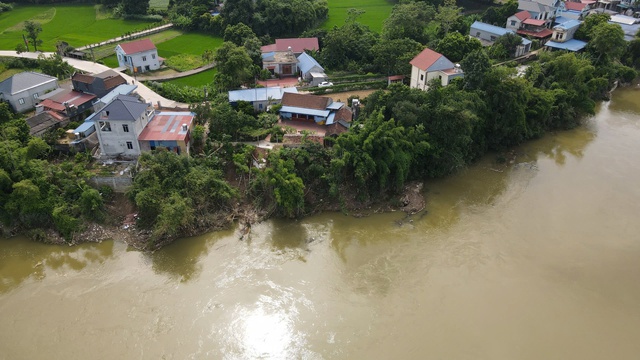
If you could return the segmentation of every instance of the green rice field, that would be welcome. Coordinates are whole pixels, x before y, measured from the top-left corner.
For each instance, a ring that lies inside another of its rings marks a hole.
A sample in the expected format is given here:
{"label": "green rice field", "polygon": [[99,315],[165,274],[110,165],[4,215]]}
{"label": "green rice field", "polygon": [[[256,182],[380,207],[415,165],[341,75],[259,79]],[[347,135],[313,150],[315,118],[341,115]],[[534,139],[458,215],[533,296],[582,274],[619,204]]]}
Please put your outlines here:
{"label": "green rice field", "polygon": [[209,84],[213,81],[213,77],[216,72],[215,68],[207,70],[200,73],[181,78],[171,80],[166,82],[181,86],[201,87]]}
{"label": "green rice field", "polygon": [[171,56],[183,54],[202,55],[206,49],[214,50],[223,44],[223,38],[199,33],[186,33],[182,35],[156,45],[159,55],[165,58],[171,57]]}
{"label": "green rice field", "polygon": [[149,7],[152,9],[167,9],[169,4],[169,0],[150,0],[149,3]]}
{"label": "green rice field", "polygon": [[387,0],[328,0],[329,10],[329,19],[322,24],[322,28],[329,29],[334,27],[343,25],[347,17],[347,10],[351,8],[360,9],[366,11],[358,19],[359,22],[370,27],[370,29],[376,32],[381,32],[383,26],[383,22],[390,14],[394,4]]}
{"label": "green rice field", "polygon": [[133,32],[147,28],[152,23],[136,20],[106,19],[98,14],[96,8],[91,5],[66,5],[46,5],[16,6],[13,10],[0,14],[0,49],[9,50],[14,50],[17,44],[22,42],[23,26],[25,20],[33,20],[41,23],[43,29],[39,37],[44,41],[39,50],[48,51],[55,51],[55,43],[59,40],[66,41],[72,46],[77,47],[98,42],[119,36],[126,32]]}

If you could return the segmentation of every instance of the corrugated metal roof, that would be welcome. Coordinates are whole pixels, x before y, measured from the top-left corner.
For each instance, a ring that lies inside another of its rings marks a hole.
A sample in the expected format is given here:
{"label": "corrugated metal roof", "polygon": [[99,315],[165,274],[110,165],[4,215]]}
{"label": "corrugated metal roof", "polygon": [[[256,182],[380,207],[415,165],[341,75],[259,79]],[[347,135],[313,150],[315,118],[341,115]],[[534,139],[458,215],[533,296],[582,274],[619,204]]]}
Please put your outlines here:
{"label": "corrugated metal roof", "polygon": [[580,21],[576,20],[572,20],[565,22],[558,25],[553,28],[558,28],[566,30],[568,30],[579,27],[581,23]]}
{"label": "corrugated metal roof", "polygon": [[329,116],[330,112],[329,110],[320,110],[307,108],[288,106],[283,106],[280,110],[280,112],[296,114],[310,115],[315,116],[321,116],[325,117]]}
{"label": "corrugated metal roof", "polygon": [[34,72],[29,71],[16,74],[5,80],[0,83],[0,92],[8,94],[14,94],[46,83],[53,82],[57,80],[56,78],[45,74]]}
{"label": "corrugated metal roof", "polygon": [[101,98],[100,99],[99,101],[105,104],[109,103],[119,95],[128,95],[132,93],[139,86],[135,85],[133,85],[123,84],[118,86]]}
{"label": "corrugated metal roof", "polygon": [[587,43],[579,40],[573,39],[572,39],[562,43],[560,43],[552,41],[548,41],[545,45],[553,48],[571,51],[578,51],[583,49],[587,44]]}
{"label": "corrugated metal roof", "polygon": [[317,67],[324,71],[324,68],[311,56],[306,53],[303,53],[296,58],[299,60],[298,67],[302,73],[306,73],[310,71],[313,67]]}
{"label": "corrugated metal roof", "polygon": [[292,93],[297,93],[297,88],[293,87],[288,88],[274,87],[268,87],[264,88],[247,89],[230,91],[228,93],[229,102],[234,103],[232,102],[244,101],[249,102],[262,101],[266,101],[270,98],[274,100],[282,100],[283,94],[287,92]]}
{"label": "corrugated metal roof", "polygon": [[475,29],[497,35],[498,36],[502,36],[508,33],[512,33],[514,34],[516,33],[512,30],[511,30],[496,26],[477,21],[476,21],[471,25],[471,29]]}

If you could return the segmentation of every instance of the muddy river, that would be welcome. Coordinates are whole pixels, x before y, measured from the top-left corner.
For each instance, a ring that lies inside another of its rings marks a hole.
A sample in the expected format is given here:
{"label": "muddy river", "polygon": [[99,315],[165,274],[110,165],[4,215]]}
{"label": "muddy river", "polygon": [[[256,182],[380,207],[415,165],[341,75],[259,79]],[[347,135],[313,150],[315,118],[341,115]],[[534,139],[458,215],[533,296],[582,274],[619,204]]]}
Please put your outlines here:
{"label": "muddy river", "polygon": [[600,104],[597,115],[575,130],[555,133],[515,149],[516,160],[507,167],[494,166],[495,154],[450,178],[426,183],[427,213],[407,218],[399,212],[361,218],[329,212],[297,221],[270,220],[254,227],[250,241],[239,241],[236,229],[181,240],[154,254],[140,253],[117,241],[71,247],[47,246],[20,238],[0,239],[0,359],[639,359],[640,345],[640,89],[617,90],[611,102]]}

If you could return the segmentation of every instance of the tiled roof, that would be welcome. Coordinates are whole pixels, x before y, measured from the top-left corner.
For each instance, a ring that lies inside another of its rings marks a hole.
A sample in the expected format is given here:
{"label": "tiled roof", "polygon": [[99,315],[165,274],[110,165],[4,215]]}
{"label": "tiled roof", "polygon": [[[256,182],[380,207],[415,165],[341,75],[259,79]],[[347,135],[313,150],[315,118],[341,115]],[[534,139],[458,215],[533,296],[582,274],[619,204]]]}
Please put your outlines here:
{"label": "tiled roof", "polygon": [[282,101],[282,105],[285,106],[303,108],[321,110],[325,110],[332,101],[330,98],[314,95],[304,94],[290,93],[288,92],[283,94]]}
{"label": "tiled roof", "polygon": [[65,119],[65,118],[61,116],[55,112],[51,111],[45,111],[27,119],[26,121],[30,128],[30,134],[34,135],[42,133],[46,130],[57,125]]}
{"label": "tiled roof", "polygon": [[531,18],[531,14],[527,11],[521,11],[513,15],[515,16],[521,21],[526,19]]}
{"label": "tiled roof", "polygon": [[516,32],[519,34],[529,36],[542,39],[552,35],[553,31],[549,29],[544,29],[538,32],[525,30],[521,29]]}
{"label": "tiled roof", "polygon": [[409,62],[411,65],[415,66],[424,71],[433,71],[442,70],[455,67],[453,63],[441,54],[434,51],[428,48],[426,48]]}
{"label": "tiled roof", "polygon": [[286,51],[290,48],[295,53],[301,53],[307,50],[319,50],[318,38],[314,37],[312,38],[294,38],[276,39],[275,44],[266,45],[260,48],[262,52],[279,51]]}
{"label": "tiled roof", "polygon": [[124,43],[117,45],[120,46],[124,52],[124,53],[128,55],[145,51],[156,49],[156,47],[151,40],[147,39],[143,39],[135,41]]}
{"label": "tiled roof", "polygon": [[523,22],[523,24],[531,25],[536,26],[544,26],[546,22],[546,20],[529,19],[525,19]]}
{"label": "tiled roof", "polygon": [[14,94],[39,85],[57,80],[56,78],[48,75],[34,72],[22,72],[12,76],[4,81],[0,82],[0,92],[8,94]]}
{"label": "tiled roof", "polygon": [[95,81],[96,77],[93,76],[88,74],[84,74],[77,72],[72,75],[72,80],[84,83],[89,84],[93,83]]}
{"label": "tiled roof", "polygon": [[92,94],[84,93],[73,90],[68,90],[59,93],[44,100],[38,105],[44,106],[43,107],[62,112],[66,111],[65,102],[68,105],[72,105],[77,108],[86,103],[91,101],[97,97]]}
{"label": "tiled roof", "polygon": [[582,11],[586,7],[589,5],[579,2],[566,1],[564,4],[564,5],[567,10]]}

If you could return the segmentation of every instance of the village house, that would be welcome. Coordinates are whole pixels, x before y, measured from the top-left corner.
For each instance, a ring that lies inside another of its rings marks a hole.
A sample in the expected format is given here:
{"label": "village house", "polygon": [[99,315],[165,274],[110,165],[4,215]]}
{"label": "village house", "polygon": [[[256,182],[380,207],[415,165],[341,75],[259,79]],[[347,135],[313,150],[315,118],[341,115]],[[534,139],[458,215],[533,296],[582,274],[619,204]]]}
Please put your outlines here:
{"label": "village house", "polygon": [[581,22],[577,20],[570,20],[561,24],[554,26],[551,40],[545,43],[545,46],[550,50],[563,50],[575,52],[583,50],[586,47],[587,43],[573,38],[574,34],[580,26]]}
{"label": "village house", "polygon": [[411,88],[416,88],[424,91],[428,90],[428,84],[431,80],[438,79],[443,86],[448,85],[454,78],[462,78],[464,74],[459,65],[453,63],[443,55],[428,48],[426,48],[409,62],[412,66],[410,85]]}
{"label": "village house", "polygon": [[[474,37],[480,40],[483,46],[491,46],[498,38],[507,34],[515,34],[515,31],[484,23],[476,21],[470,26],[470,36]],[[522,43],[516,48],[514,57],[520,57],[530,52],[531,48],[531,40],[521,38]]]}
{"label": "village house", "polygon": [[20,113],[33,109],[43,95],[58,88],[57,78],[45,74],[33,72],[21,72],[10,77],[0,83],[0,100],[7,101],[15,112]]}
{"label": "village house", "polygon": [[295,76],[298,74],[298,60],[292,50],[288,50],[284,51],[274,51],[261,54],[264,69],[268,70],[273,75],[282,77]]}
{"label": "village house", "polygon": [[69,122],[69,119],[66,117],[53,111],[44,111],[26,119],[27,124],[30,128],[30,135],[40,137],[50,130],[66,126]]}
{"label": "village house", "polygon": [[560,4],[556,19],[556,23],[562,23],[562,20],[558,21],[558,18],[564,18],[572,20],[583,20],[583,18],[587,16],[588,12],[591,8],[591,5],[597,3],[594,1],[581,2],[579,1],[564,1],[560,3]]}
{"label": "village house", "polygon": [[343,123],[350,123],[352,119],[352,112],[343,102],[334,102],[331,98],[308,94],[284,93],[282,100],[282,107],[279,112],[281,118],[280,123],[285,126],[290,126],[296,129],[300,133],[307,131],[323,137],[330,126],[342,120]]}
{"label": "village house", "polygon": [[302,53],[297,57],[298,61],[298,68],[300,73],[300,77],[305,80],[309,81],[309,85],[314,86],[318,85],[324,81],[327,81],[327,76],[324,71],[324,68],[311,56],[306,53]]}
{"label": "village house", "polygon": [[138,142],[138,137],[155,114],[154,109],[151,104],[140,101],[137,97],[122,95],[118,95],[108,104],[97,112],[93,114],[90,120],[96,124],[95,129],[97,133],[102,157],[113,157],[120,156],[131,158],[139,156],[141,152],[140,146]]}
{"label": "village house", "polygon": [[632,41],[636,38],[636,34],[640,33],[640,19],[631,16],[623,15],[618,14],[611,17],[609,23],[615,24],[620,26],[624,33],[624,39],[627,41]]}
{"label": "village house", "polygon": [[81,92],[73,90],[60,88],[41,97],[42,101],[36,106],[36,115],[44,111],[54,111],[63,116],[72,120],[80,120],[85,116],[85,112],[89,113],[92,108],[93,103],[96,101],[96,95]]}
{"label": "village house", "polygon": [[126,79],[116,72],[112,70],[106,70],[106,71],[93,75],[77,72],[73,74],[71,78],[74,90],[96,95],[98,97],[102,97],[118,86],[127,83]]}
{"label": "village house", "polygon": [[265,45],[261,47],[261,53],[265,53],[290,50],[297,56],[305,52],[305,50],[315,51],[319,51],[319,45],[318,40],[315,36],[311,38],[296,38],[276,39],[274,44]]}
{"label": "village house", "polygon": [[115,50],[118,61],[120,67],[123,67],[132,72],[141,73],[159,69],[163,63],[164,59],[158,56],[157,47],[148,39],[142,39],[140,40],[124,43],[117,45]]}
{"label": "village house", "polygon": [[141,151],[150,151],[162,148],[180,155],[189,155],[191,138],[191,129],[195,114],[190,112],[182,111],[157,111],[138,137],[138,140]]}
{"label": "village house", "polygon": [[293,87],[282,88],[280,87],[266,87],[262,88],[246,89],[229,91],[228,94],[229,103],[233,106],[237,106],[239,102],[247,102],[252,104],[255,111],[257,112],[266,111],[270,105],[280,104],[284,93],[288,92],[297,93],[297,88]]}

